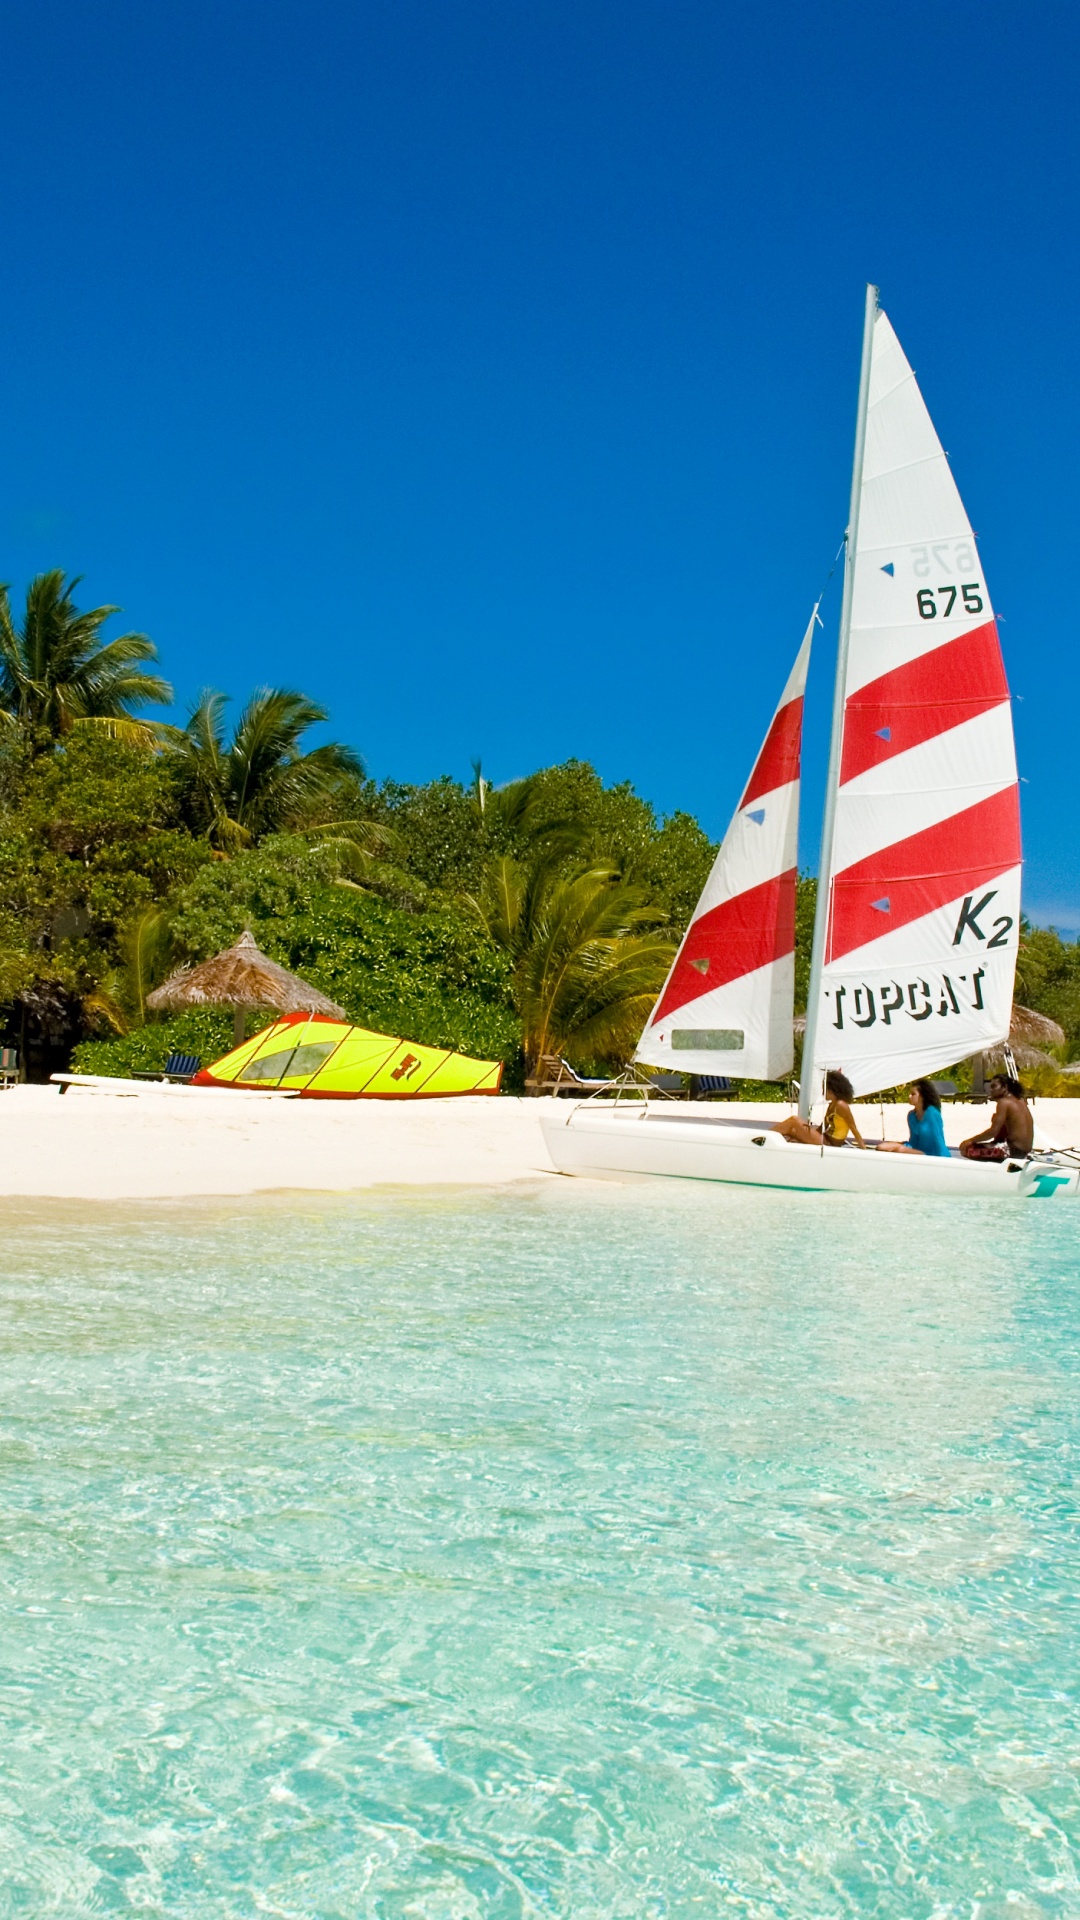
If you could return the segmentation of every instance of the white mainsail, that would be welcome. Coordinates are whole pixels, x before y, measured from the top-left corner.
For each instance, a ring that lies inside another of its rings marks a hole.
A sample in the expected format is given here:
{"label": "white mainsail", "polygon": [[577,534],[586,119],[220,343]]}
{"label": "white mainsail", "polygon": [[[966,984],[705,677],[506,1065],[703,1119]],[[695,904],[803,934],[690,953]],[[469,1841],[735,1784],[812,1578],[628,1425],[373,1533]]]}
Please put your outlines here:
{"label": "white mainsail", "polygon": [[791,1070],[798,818],[803,699],[816,612],[815,608],[771,725],[661,994],[634,1054],[639,1062],[686,1072],[775,1079]]}
{"label": "white mainsail", "polygon": [[803,1083],[818,1093],[824,1071],[839,1066],[861,1094],[923,1075],[1005,1039],[1009,1029],[1019,925],[1021,861],[1017,780],[1009,694],[990,599],[968,518],[913,374],[876,296],[870,303],[863,442],[857,446],[834,743],[831,830],[827,829]]}

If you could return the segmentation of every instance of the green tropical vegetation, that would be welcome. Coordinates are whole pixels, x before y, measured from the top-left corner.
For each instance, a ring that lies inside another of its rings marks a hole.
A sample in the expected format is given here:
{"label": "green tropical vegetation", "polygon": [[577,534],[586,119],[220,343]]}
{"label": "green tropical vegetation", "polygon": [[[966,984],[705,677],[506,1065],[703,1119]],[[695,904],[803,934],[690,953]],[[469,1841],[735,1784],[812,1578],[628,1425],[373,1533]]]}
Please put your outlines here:
{"label": "green tropical vegetation", "polygon": [[[174,966],[208,958],[250,927],[263,951],[323,990],[359,1023],[506,1063],[505,1087],[520,1088],[545,1054],[562,1054],[584,1070],[614,1071],[627,1060],[712,863],[716,847],[688,813],[662,818],[625,783],[607,787],[592,767],[574,760],[496,789],[477,764],[466,783],[445,776],[421,785],[370,781],[356,750],[314,734],[329,718],[320,705],[295,689],[255,689],[230,727],[225,694],[205,691],[181,727],[147,717],[147,709],[172,699],[146,635],[104,636],[115,607],[77,608],[77,582],[55,570],[32,581],[17,622],[6,589],[0,591],[0,1029],[35,1079],[67,1066],[110,1074],[159,1067],[174,1046],[212,1060],[231,1045],[232,1015],[207,1008],[156,1019],[146,997]],[[1080,947],[1049,930],[1024,928],[1017,997],[1062,1025],[1068,1059],[1080,1052]],[[796,1005],[805,1003],[816,885],[804,877],[797,900]]]}

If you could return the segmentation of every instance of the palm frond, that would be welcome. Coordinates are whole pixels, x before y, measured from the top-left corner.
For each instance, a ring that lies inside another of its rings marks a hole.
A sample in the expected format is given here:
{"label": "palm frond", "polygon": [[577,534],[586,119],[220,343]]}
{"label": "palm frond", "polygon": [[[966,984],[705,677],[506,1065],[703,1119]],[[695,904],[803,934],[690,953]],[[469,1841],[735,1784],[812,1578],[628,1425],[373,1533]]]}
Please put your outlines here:
{"label": "palm frond", "polygon": [[514,998],[522,1021],[526,1061],[532,1067],[541,1053],[558,1052],[573,1058],[626,1057],[660,989],[674,953],[674,941],[657,926],[665,914],[606,861],[566,874],[553,849],[525,864],[506,854],[489,861],[480,890],[462,900],[493,941],[514,955]]}
{"label": "palm frond", "polygon": [[129,1026],[123,1011],[116,998],[109,992],[104,985],[84,997],[82,1002],[83,1012],[92,1019],[96,1017],[103,1019],[116,1035],[123,1035],[129,1031]]}
{"label": "palm frond", "polygon": [[348,843],[370,858],[402,855],[403,844],[400,833],[385,822],[368,818],[331,820],[307,825],[302,828],[304,835],[320,844],[339,841]]}
{"label": "palm frond", "polygon": [[87,715],[73,721],[72,726],[81,729],[93,729],[107,738],[150,752],[158,751],[171,743],[170,737],[175,731],[164,723],[117,716]]}
{"label": "palm frond", "polygon": [[157,658],[155,647],[146,635],[130,633],[102,643],[101,628],[119,609],[109,604],[84,612],[75,607],[73,596],[80,580],[67,578],[60,569],[38,575],[29,585],[21,628],[15,625],[6,588],[0,592],[0,707],[27,728],[32,738],[42,735],[56,739],[78,721],[93,718],[122,721],[142,706],[171,701],[172,689],[164,679],[144,669]]}

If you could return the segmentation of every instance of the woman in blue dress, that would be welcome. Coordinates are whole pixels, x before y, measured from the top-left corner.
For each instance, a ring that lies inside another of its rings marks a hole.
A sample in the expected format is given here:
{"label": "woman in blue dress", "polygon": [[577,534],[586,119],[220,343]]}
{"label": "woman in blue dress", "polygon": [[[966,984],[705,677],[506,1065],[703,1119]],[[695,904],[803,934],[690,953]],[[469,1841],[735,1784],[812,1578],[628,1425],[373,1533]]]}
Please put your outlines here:
{"label": "woman in blue dress", "polygon": [[913,1083],[910,1089],[912,1108],[908,1115],[909,1143],[885,1142],[880,1145],[879,1151],[902,1153],[916,1153],[933,1157],[948,1157],[949,1150],[945,1142],[939,1095],[932,1081],[922,1078]]}

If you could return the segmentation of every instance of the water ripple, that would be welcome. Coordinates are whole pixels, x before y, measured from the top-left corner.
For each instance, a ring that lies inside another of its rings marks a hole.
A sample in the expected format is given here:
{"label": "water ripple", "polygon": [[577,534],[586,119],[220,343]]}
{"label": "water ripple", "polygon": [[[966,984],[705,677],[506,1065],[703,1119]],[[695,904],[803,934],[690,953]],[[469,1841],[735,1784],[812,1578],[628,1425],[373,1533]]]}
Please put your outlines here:
{"label": "water ripple", "polygon": [[1080,1246],[1069,1208],[1000,1208],[690,1189],[590,1190],[553,1183],[547,1189],[119,1208],[7,1207],[0,1329],[0,1583],[6,1623],[0,1650],[0,1915],[288,1916],[288,1920],[675,1920],[723,1912],[753,1920],[1010,1920],[1080,1914],[1076,1700],[1080,1620],[1075,1578]]}

